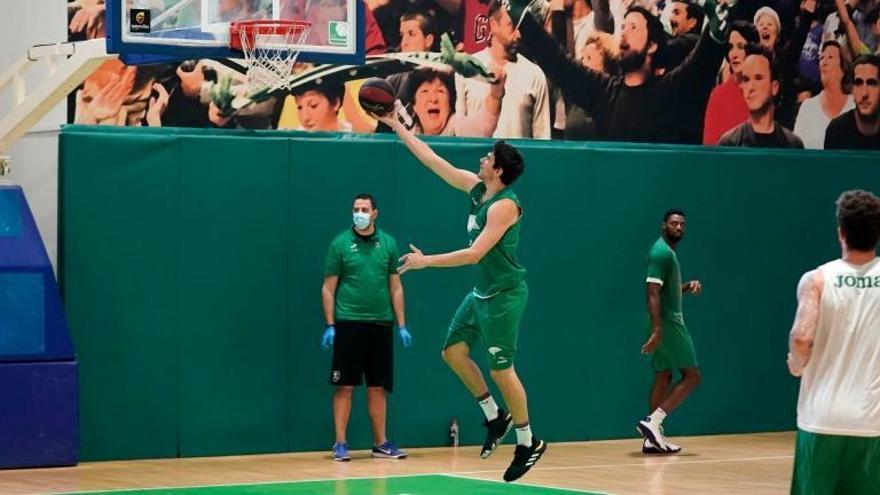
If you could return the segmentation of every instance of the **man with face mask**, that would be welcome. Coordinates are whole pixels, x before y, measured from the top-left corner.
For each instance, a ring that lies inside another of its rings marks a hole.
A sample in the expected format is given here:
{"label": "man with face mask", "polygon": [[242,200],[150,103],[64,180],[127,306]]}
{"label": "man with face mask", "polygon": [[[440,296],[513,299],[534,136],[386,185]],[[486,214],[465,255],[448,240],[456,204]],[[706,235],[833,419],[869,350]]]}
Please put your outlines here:
{"label": "man with face mask", "polygon": [[350,461],[346,438],[346,429],[350,415],[353,388],[360,385],[366,377],[368,406],[374,437],[373,457],[400,459],[408,455],[386,439],[386,391],[391,393],[393,386],[393,342],[392,325],[395,320],[403,346],[408,347],[413,340],[406,326],[403,289],[397,269],[398,249],[394,239],[375,225],[378,212],[375,200],[370,194],[360,194],[355,198],[353,208],[353,226],[340,234],[332,241],[326,259],[322,298],[326,326],[321,345],[326,349],[334,347],[330,382],[336,389],[333,400],[333,408],[336,439],[332,453],[333,461]]}
{"label": "man with face mask", "polygon": [[[685,324],[682,309],[682,294],[687,293],[697,295],[702,292],[702,284],[696,280],[682,284],[680,267],[675,250],[684,235],[686,225],[684,213],[680,210],[670,210],[665,213],[662,226],[662,235],[652,247],[649,254],[646,284],[649,334],[649,338],[642,348],[642,353],[651,355],[655,377],[649,398],[651,414],[640,421],[636,427],[644,437],[643,454],[663,454],[678,453],[682,448],[671,443],[663,436],[662,423],[666,416],[681,404],[701,382],[701,376],[692,339]],[[681,380],[673,386],[672,380],[675,369],[681,373]]]}

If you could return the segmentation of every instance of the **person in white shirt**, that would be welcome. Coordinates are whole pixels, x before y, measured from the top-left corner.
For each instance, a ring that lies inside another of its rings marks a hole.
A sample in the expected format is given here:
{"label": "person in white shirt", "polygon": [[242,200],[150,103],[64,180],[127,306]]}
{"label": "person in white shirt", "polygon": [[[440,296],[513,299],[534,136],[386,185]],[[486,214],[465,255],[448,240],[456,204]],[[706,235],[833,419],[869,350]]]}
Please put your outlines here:
{"label": "person in white shirt", "polygon": [[[539,67],[518,53],[520,34],[499,0],[493,0],[489,10],[489,25],[491,36],[488,47],[473,55],[488,67],[495,66],[501,67],[506,74],[506,79],[498,122],[492,136],[496,138],[522,138],[551,139],[550,104],[547,82],[544,74]],[[491,89],[491,84],[475,79],[469,79],[456,75],[456,115],[461,118],[479,111]]]}
{"label": "person in white shirt", "polygon": [[845,112],[854,109],[853,97],[844,91],[843,85],[845,76],[849,69],[843,55],[840,44],[834,40],[828,40],[823,43],[819,61],[820,77],[823,89],[819,94],[804,101],[800,108],[795,122],[794,133],[800,137],[806,149],[824,149],[824,145],[826,130],[831,120]]}
{"label": "person in white shirt", "polygon": [[798,309],[791,332],[787,362],[790,373],[801,379],[797,411],[798,429],[791,495],[825,494],[880,495],[880,260],[876,255],[880,232],[880,198],[865,190],[845,191],[837,201],[838,236],[842,250],[841,259],[832,261],[804,274],[798,286]]}

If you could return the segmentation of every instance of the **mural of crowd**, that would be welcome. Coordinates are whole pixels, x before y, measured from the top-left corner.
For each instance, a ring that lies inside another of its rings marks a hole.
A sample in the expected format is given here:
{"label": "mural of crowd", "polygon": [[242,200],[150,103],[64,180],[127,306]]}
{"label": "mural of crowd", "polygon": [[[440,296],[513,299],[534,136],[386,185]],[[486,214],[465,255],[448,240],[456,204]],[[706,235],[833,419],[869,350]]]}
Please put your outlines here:
{"label": "mural of crowd", "polygon": [[[717,9],[711,0],[702,8],[693,3],[671,0],[534,0],[521,23],[496,0],[366,0],[367,57],[372,60],[400,53],[440,51],[441,37],[446,32],[459,52],[470,54],[495,73],[495,80],[465,77],[451,68],[411,65],[405,71],[386,75],[418,133],[428,135],[613,141],[823,149],[880,149],[880,0],[738,0],[729,10]],[[325,75],[228,116],[211,99],[219,79],[231,78],[234,86],[244,84],[244,76],[219,60],[194,60],[173,64],[130,66],[110,60],[89,77],[72,98],[71,121],[84,124],[213,127],[352,132],[388,132],[359,106],[356,95],[362,81],[352,80],[349,72],[299,64],[296,71],[324,71]],[[104,37],[104,0],[73,0],[67,4],[71,40]],[[261,17],[260,0],[222,0],[231,18]],[[341,8],[338,0],[312,0],[325,14]],[[152,0],[151,8],[162,10],[163,0]]]}

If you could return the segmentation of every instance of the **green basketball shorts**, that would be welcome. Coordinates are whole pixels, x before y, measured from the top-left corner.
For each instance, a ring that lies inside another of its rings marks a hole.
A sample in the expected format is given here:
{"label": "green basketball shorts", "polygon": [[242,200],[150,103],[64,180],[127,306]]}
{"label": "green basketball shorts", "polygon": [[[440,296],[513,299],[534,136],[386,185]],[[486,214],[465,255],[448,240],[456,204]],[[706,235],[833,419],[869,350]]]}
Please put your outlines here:
{"label": "green basketball shorts", "polygon": [[794,469],[790,494],[797,495],[880,495],[880,437],[861,437],[818,434],[800,430],[797,434]]}
{"label": "green basketball shorts", "polygon": [[528,295],[528,287],[525,280],[512,289],[501,292],[489,298],[480,298],[471,293],[466,296],[453,317],[443,349],[460,342],[465,342],[471,350],[478,341],[482,341],[488,351],[491,370],[505,370],[514,364],[520,323],[527,303]]}
{"label": "green basketball shorts", "polygon": [[[689,332],[685,325],[662,318],[663,332],[662,340],[652,355],[652,368],[656,371],[666,371],[697,367],[698,363],[695,348]],[[651,333],[650,317],[647,317],[647,336]]]}

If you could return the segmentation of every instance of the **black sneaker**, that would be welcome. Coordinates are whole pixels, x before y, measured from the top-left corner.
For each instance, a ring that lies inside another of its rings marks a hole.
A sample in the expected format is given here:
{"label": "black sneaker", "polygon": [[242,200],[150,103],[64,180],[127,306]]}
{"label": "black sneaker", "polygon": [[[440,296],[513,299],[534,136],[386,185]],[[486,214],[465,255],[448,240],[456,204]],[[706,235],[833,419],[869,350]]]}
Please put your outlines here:
{"label": "black sneaker", "polygon": [[655,446],[645,437],[643,444],[642,453],[647,455],[660,454],[665,453],[659,449]]}
{"label": "black sneaker", "polygon": [[505,472],[503,476],[504,481],[509,482],[517,480],[529,471],[534,464],[540,459],[547,449],[547,444],[543,441],[533,437],[532,446],[528,447],[521,445],[517,445],[512,463]]}
{"label": "black sneaker", "polygon": [[489,458],[496,449],[498,445],[508,433],[512,427],[513,422],[511,414],[506,412],[504,409],[499,407],[498,412],[498,417],[490,421],[487,421],[482,424],[487,428],[487,435],[480,456],[483,459]]}

